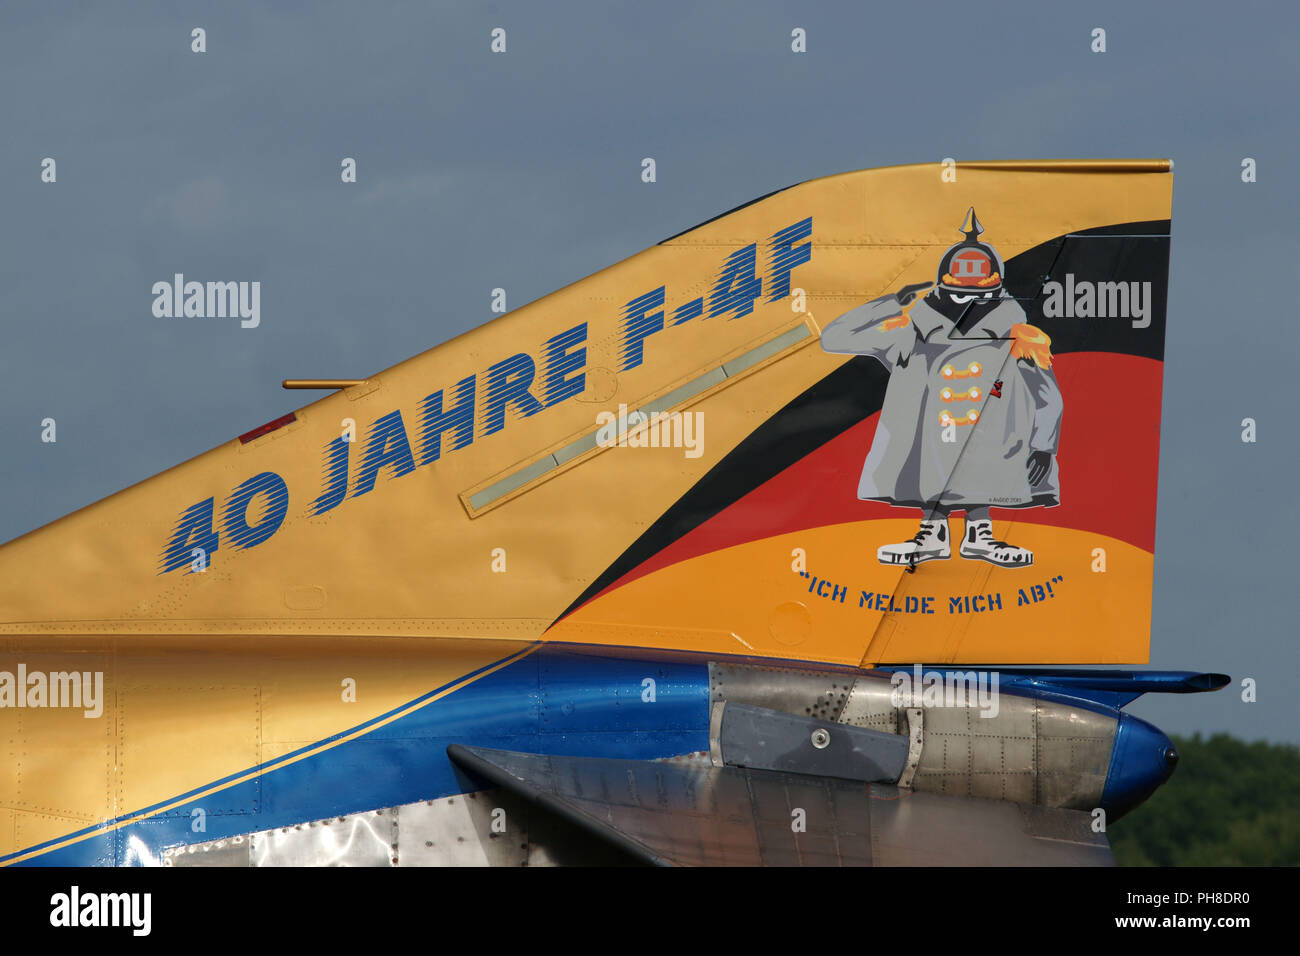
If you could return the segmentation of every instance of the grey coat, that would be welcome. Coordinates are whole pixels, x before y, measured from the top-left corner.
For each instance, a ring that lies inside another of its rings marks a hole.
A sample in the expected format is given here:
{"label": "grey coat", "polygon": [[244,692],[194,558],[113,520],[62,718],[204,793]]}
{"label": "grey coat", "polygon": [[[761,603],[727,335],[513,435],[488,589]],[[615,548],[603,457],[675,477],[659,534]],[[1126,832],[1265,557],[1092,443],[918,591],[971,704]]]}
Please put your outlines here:
{"label": "grey coat", "polygon": [[[821,345],[827,352],[866,355],[879,360],[891,374],[873,443],[864,462],[857,497],[919,508],[936,501],[953,508],[1050,506],[1059,503],[1059,483],[1056,457],[1064,403],[1053,373],[1027,358],[1012,359],[1010,329],[1027,318],[1015,299],[1006,298],[963,333],[922,298],[902,318],[894,295],[854,308],[828,325],[821,334]],[[1033,450],[1053,454],[1049,472],[1035,488],[1028,485],[1027,460]],[[968,422],[948,429],[946,422]],[[956,441],[943,441],[945,430]]]}

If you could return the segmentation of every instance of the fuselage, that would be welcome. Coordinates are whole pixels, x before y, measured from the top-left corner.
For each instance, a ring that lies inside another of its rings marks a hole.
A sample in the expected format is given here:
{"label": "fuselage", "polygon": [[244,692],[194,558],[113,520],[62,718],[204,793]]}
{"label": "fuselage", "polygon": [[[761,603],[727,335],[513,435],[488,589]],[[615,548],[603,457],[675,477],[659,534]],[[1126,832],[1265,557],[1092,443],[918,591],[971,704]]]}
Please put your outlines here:
{"label": "fuselage", "polygon": [[[1144,798],[1172,772],[1171,746],[1162,733],[1112,706],[980,672],[950,669],[868,670],[792,662],[474,640],[225,638],[179,652],[160,642],[121,638],[56,656],[8,652],[0,671],[21,657],[28,673],[104,666],[106,681],[96,717],[67,707],[24,710],[25,753],[14,768],[19,780],[3,862],[48,865],[157,865],[175,848],[420,802],[446,803],[486,785],[456,768],[445,752],[451,743],[564,756],[710,760],[719,745],[710,718],[720,704],[748,704],[836,723],[869,724],[908,734],[908,709],[924,711],[925,735],[908,783],[916,789],[1119,814]],[[466,850],[459,843],[423,862],[460,862]],[[489,838],[467,818],[461,841]],[[85,786],[92,774],[103,786]],[[35,741],[59,742],[38,750]]]}

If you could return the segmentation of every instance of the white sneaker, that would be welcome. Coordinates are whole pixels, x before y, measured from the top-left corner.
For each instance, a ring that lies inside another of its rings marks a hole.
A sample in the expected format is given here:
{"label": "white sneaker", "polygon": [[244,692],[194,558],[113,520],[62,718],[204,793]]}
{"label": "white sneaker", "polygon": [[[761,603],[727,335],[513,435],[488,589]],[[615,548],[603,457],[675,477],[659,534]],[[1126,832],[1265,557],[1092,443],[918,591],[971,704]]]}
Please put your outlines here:
{"label": "white sneaker", "polygon": [[967,519],[964,538],[958,551],[963,558],[983,560],[1001,567],[1027,567],[1034,563],[1034,553],[1028,549],[1016,546],[994,539],[991,520],[971,520]]}
{"label": "white sneaker", "polygon": [[946,518],[922,521],[918,532],[911,540],[901,543],[881,546],[878,550],[878,562],[888,565],[908,565],[913,567],[917,564],[932,560],[948,559],[951,555],[948,523]]}

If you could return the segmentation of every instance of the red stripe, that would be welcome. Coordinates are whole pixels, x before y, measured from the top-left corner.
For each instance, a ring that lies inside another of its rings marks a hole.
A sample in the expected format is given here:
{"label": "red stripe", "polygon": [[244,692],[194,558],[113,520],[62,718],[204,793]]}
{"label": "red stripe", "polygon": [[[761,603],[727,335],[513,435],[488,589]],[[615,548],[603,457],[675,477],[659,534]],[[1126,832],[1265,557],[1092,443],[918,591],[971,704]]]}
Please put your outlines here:
{"label": "red stripe", "polygon": [[289,424],[296,420],[295,413],[290,413],[239,436],[239,442],[246,444],[262,436]]}

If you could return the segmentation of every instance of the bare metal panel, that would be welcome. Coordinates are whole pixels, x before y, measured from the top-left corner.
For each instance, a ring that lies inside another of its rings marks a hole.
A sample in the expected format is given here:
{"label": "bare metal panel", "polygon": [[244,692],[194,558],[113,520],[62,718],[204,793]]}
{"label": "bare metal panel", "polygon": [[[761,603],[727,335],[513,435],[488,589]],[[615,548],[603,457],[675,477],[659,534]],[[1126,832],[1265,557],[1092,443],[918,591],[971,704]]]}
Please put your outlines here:
{"label": "bare metal panel", "polygon": [[[164,850],[161,861],[163,866],[270,866],[293,865],[324,866],[528,866],[583,865],[620,866],[635,862],[602,840],[542,810],[513,792],[497,788],[265,831]],[[708,758],[691,755],[678,759],[685,763]],[[380,837],[388,833],[393,841],[386,848]]]}
{"label": "bare metal panel", "polygon": [[863,675],[855,679],[842,707],[837,715],[838,720],[849,725],[902,734],[907,732],[906,717],[893,698],[893,688],[888,680]]}
{"label": "bare metal panel", "polygon": [[250,865],[250,841],[248,835],[240,835],[232,838],[171,848],[163,851],[161,855],[161,866],[208,867],[245,867]]}
{"label": "bare metal panel", "polygon": [[383,867],[396,865],[396,815],[390,810],[378,810],[369,812],[256,833],[250,836],[250,860],[253,866],[328,866]]}
{"label": "bare metal panel", "polygon": [[162,853],[163,866],[337,866],[380,867],[396,865],[397,822],[394,810],[386,809],[309,822],[188,846],[170,848]]}
{"label": "bare metal panel", "polygon": [[709,665],[711,700],[737,702],[793,714],[801,714],[823,720],[836,720],[854,680],[854,674],[812,671],[797,668],[711,663]]}
{"label": "bare metal panel", "polygon": [[1037,712],[1037,745],[1038,793],[1035,802],[1043,805],[1092,809],[1100,804],[1112,753],[1117,724],[1114,718],[1062,704],[1040,702]]}
{"label": "bare metal panel", "polygon": [[921,762],[913,782],[916,790],[1088,810],[1100,804],[1116,728],[1115,717],[1059,703],[1011,694],[999,694],[997,715],[986,717],[975,707],[925,707],[925,731]]}
{"label": "bare metal panel", "polygon": [[396,809],[398,821],[398,858],[400,866],[523,866],[529,864],[529,848],[526,805],[519,797],[504,791],[493,790],[404,805]]}

